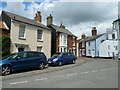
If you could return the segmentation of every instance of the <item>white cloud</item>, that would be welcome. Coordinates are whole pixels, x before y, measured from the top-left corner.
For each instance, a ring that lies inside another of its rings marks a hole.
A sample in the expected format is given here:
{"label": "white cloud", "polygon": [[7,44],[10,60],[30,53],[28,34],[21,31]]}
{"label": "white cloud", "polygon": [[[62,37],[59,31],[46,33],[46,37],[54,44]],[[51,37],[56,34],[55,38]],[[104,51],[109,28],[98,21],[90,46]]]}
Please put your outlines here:
{"label": "white cloud", "polygon": [[[42,23],[45,24],[46,24],[46,18],[51,12],[53,16],[53,20],[54,24],[60,25],[60,21],[63,21],[63,23],[66,27],[68,29],[73,33],[80,38],[82,33],[84,33],[89,36],[91,36],[91,28],[94,26],[96,26],[98,31],[98,34],[106,32],[106,28],[107,28],[111,27],[112,23],[113,20],[117,18],[117,11],[116,13],[117,8],[116,3],[101,3],[103,4],[95,3],[89,3],[87,2],[86,4],[76,3],[63,3],[59,2],[49,3],[48,2],[47,0],[44,2],[43,2],[39,5],[33,2],[29,7],[28,5],[28,10],[24,11],[25,5],[21,2],[8,2],[8,6],[3,9],[13,13],[33,19],[35,15],[36,11],[41,11],[42,17]],[[53,10],[53,14],[52,12]]]}

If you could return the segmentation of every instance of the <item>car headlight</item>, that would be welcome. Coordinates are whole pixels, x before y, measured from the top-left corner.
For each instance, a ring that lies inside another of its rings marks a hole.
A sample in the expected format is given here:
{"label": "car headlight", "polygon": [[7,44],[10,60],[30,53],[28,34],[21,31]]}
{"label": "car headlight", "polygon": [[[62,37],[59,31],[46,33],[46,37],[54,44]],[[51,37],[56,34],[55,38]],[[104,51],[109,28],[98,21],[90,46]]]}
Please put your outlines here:
{"label": "car headlight", "polygon": [[55,62],[59,59],[57,58],[53,59],[53,61]]}

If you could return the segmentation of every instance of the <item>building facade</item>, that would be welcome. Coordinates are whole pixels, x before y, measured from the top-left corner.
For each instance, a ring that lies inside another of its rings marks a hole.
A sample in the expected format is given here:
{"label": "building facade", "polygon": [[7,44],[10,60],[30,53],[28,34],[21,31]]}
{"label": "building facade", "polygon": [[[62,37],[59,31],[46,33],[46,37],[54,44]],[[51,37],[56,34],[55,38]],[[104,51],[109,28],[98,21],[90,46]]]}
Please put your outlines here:
{"label": "building facade", "polygon": [[106,40],[106,34],[98,34],[100,35],[93,36],[87,39],[86,42],[86,56],[93,57],[99,57],[99,44],[103,42],[102,41]]}
{"label": "building facade", "polygon": [[[114,21],[113,22],[113,30],[116,31],[117,31],[117,35],[118,47],[118,57],[120,60],[120,17],[118,17],[118,19]],[[120,5],[120,2],[119,3]],[[120,10],[119,9],[119,11],[120,11]],[[120,15],[120,12],[119,13]]]}
{"label": "building facade", "polygon": [[106,31],[107,39],[102,42],[99,46],[99,57],[101,57],[114,58],[118,53],[118,44],[117,35],[117,31],[115,30],[108,30]]}
{"label": "building facade", "polygon": [[73,52],[76,56],[76,43],[77,37],[68,30],[66,29],[64,25],[62,25],[62,22],[60,26],[54,25],[53,22],[53,18],[51,14],[49,14],[51,15],[47,17],[47,26],[52,29],[52,44],[51,51],[51,55],[54,55],[55,53],[64,52]]}
{"label": "building facade", "polygon": [[81,38],[82,36],[82,39],[79,39],[77,43],[77,55],[78,57],[82,57],[86,56],[86,41],[84,41],[86,37],[85,34],[82,34]]}
{"label": "building facade", "polygon": [[3,10],[1,15],[2,17],[2,21],[4,21],[8,27],[10,31],[11,47],[11,53],[13,53],[23,51],[37,51],[44,52],[48,58],[51,56],[51,29],[47,27],[41,23],[41,18],[39,18],[40,16],[40,12],[37,12],[36,15],[35,20],[29,19],[12,13],[4,11]]}
{"label": "building facade", "polygon": [[10,31],[6,24],[6,23],[1,20],[0,21],[0,36],[8,36],[9,38],[10,34]]}

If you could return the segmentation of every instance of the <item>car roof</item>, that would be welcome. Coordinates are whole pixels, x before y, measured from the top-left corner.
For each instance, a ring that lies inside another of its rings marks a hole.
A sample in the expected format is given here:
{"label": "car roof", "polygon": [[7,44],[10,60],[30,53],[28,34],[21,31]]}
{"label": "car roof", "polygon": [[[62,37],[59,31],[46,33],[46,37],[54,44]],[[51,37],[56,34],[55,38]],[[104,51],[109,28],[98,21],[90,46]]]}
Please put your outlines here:
{"label": "car roof", "polygon": [[19,53],[29,53],[27,52],[36,53],[42,53],[44,52],[32,51],[22,51],[20,52],[16,52]]}

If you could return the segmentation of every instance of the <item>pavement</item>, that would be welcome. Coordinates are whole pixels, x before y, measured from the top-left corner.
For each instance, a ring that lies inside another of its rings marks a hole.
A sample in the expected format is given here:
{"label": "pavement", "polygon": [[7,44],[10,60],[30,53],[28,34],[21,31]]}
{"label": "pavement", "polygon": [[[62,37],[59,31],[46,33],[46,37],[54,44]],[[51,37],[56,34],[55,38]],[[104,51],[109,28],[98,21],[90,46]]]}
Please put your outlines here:
{"label": "pavement", "polygon": [[[31,71],[27,72],[14,74],[3,77],[3,78],[10,77],[14,77],[12,78],[3,79],[2,83],[2,87],[5,88],[118,88],[118,62],[113,62],[110,60],[98,60],[92,59],[78,58],[77,63],[75,64],[65,65],[61,67],[51,67],[44,70],[40,71],[39,72],[35,70],[36,71]],[[54,69],[56,71],[49,71]],[[44,72],[44,73],[41,74],[40,72]],[[19,74],[24,74],[26,75],[21,75]],[[18,75],[18,76],[16,79],[15,77]],[[47,72],[48,69],[49,72]],[[47,73],[45,73],[46,70]],[[34,74],[35,73],[37,74]],[[32,75],[29,75],[30,74]]]}

